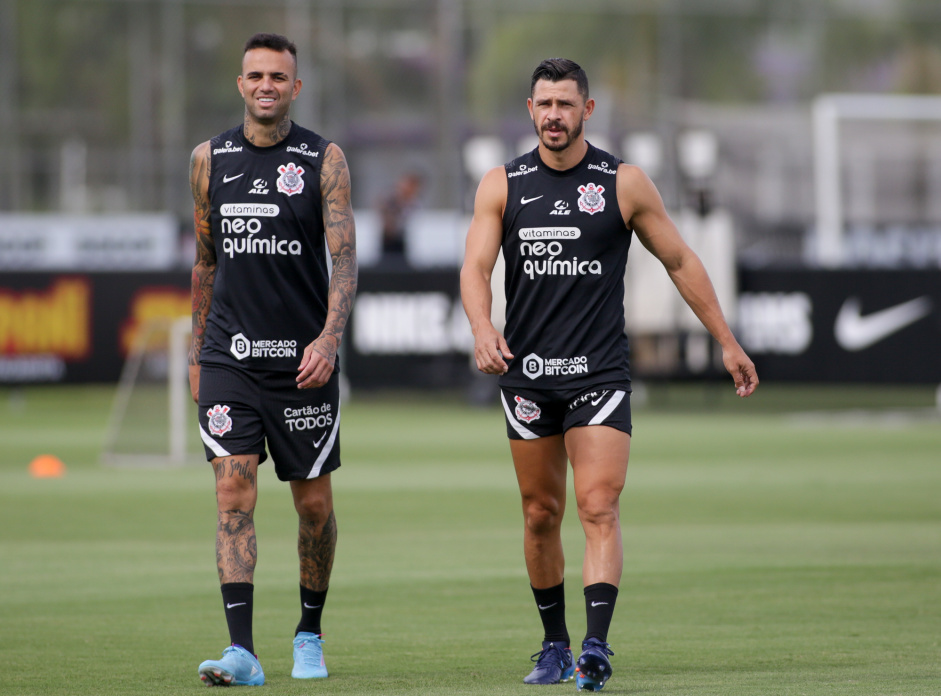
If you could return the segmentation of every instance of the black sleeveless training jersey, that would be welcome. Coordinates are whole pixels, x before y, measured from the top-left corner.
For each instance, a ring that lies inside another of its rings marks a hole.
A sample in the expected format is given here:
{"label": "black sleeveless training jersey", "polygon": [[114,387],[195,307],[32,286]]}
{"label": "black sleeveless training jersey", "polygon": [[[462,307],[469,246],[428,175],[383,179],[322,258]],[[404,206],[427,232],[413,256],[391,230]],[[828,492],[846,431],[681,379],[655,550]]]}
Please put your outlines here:
{"label": "black sleeveless training jersey", "polygon": [[590,145],[581,163],[566,171],[552,170],[542,162],[537,149],[506,164],[508,191],[503,221],[502,249],[506,265],[505,288],[507,300],[505,338],[515,357],[499,381],[502,386],[526,386],[539,389],[569,389],[630,380],[627,337],[624,332],[624,275],[632,233],[622,219],[616,196],[616,172],[621,160]]}
{"label": "black sleeveless training jersey", "polygon": [[272,147],[256,147],[245,139],[241,125],[210,140],[211,158],[209,186],[210,220],[217,261],[212,300],[201,357],[202,363],[219,363],[243,368],[296,372],[306,346],[321,334],[327,315],[329,275],[320,186],[322,160],[329,141],[293,123],[286,139]]}

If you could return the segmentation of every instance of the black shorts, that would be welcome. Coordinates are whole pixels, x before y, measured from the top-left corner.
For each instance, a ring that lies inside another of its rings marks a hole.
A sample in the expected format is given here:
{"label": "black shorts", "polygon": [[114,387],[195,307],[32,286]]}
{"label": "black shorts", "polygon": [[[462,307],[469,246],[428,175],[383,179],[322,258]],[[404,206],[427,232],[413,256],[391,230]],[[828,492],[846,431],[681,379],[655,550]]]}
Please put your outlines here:
{"label": "black shorts", "polygon": [[604,425],[631,434],[630,385],[620,384],[564,390],[538,390],[514,387],[501,387],[501,398],[505,413],[508,438],[513,439],[533,439],[564,433],[571,427],[594,425]]}
{"label": "black shorts", "polygon": [[339,380],[336,372],[324,387],[313,389],[298,389],[294,374],[277,372],[250,372],[215,364],[201,366],[199,392],[199,419],[200,433],[208,460],[237,455],[258,454],[260,463],[267,459],[266,446],[272,457],[278,478],[284,481],[310,479],[329,473],[340,466],[339,424],[340,420]]}

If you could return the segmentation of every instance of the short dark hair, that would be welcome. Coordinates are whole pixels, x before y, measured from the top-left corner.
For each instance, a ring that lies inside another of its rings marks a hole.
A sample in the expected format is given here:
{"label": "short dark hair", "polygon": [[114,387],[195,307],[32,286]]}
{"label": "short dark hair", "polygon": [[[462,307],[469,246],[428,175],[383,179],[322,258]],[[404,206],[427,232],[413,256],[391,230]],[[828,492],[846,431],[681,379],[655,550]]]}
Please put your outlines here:
{"label": "short dark hair", "polygon": [[531,86],[531,96],[533,95],[536,83],[542,79],[556,82],[567,79],[575,80],[578,92],[586,101],[589,96],[589,85],[587,75],[580,65],[571,60],[563,58],[550,58],[543,61],[537,66],[532,75]]}
{"label": "short dark hair", "polygon": [[264,48],[280,52],[287,51],[293,56],[296,65],[297,57],[296,45],[284,36],[272,33],[256,33],[246,41],[243,53],[253,49]]}

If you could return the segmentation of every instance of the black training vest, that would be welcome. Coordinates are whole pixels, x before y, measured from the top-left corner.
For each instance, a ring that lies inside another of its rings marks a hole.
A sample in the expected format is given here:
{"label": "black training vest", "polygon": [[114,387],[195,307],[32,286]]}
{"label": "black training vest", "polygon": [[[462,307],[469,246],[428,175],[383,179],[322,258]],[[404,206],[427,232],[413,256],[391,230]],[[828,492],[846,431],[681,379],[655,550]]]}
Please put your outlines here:
{"label": "black training vest", "polygon": [[210,225],[217,258],[212,300],[201,357],[201,363],[220,363],[244,368],[296,372],[306,346],[321,334],[327,315],[329,257],[325,242],[320,184],[322,160],[329,141],[293,123],[286,139],[271,147],[255,147],[244,138],[241,125],[210,140],[211,156],[209,198],[211,205]]}
{"label": "black training vest", "polygon": [[502,386],[526,386],[539,389],[566,389],[629,381],[628,342],[624,330],[624,274],[632,234],[623,221],[616,196],[616,172],[621,160],[589,145],[585,158],[567,172],[551,169],[542,162],[537,149],[506,164],[508,191],[503,221],[502,249],[506,265],[505,288],[507,300],[505,338],[515,358],[509,362],[509,371],[498,380]]}

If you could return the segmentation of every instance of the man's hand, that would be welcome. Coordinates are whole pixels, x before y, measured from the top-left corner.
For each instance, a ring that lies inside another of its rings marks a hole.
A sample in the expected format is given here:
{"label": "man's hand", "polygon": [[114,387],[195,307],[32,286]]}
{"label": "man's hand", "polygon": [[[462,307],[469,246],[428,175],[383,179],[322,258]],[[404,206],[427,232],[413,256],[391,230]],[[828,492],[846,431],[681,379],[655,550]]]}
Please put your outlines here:
{"label": "man's hand", "polygon": [[477,367],[482,373],[500,375],[505,374],[508,369],[506,360],[514,357],[502,335],[493,328],[489,328],[484,330],[480,330],[475,337],[475,358]]}
{"label": "man's hand", "polygon": [[738,396],[744,398],[749,396],[755,391],[759,382],[754,364],[739,345],[723,350],[723,364],[733,378]]}
{"label": "man's hand", "polygon": [[337,342],[333,337],[322,335],[305,348],[303,358],[298,368],[299,374],[296,379],[299,389],[320,388],[328,382],[334,371],[337,347]]}

